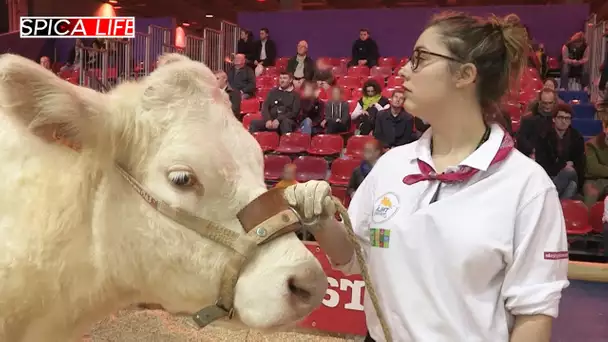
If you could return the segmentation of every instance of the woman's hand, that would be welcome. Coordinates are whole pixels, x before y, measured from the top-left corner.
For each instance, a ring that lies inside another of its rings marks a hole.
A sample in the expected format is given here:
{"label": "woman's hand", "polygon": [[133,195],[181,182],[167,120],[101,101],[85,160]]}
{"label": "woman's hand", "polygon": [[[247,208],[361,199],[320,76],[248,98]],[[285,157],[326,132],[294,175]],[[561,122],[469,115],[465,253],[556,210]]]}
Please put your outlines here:
{"label": "woman's hand", "polygon": [[284,196],[288,203],[299,213],[303,220],[309,222],[317,220],[321,221],[333,218],[336,212],[336,207],[331,196],[331,189],[328,183],[324,181],[311,180],[307,182],[294,185],[287,187],[284,191]]}

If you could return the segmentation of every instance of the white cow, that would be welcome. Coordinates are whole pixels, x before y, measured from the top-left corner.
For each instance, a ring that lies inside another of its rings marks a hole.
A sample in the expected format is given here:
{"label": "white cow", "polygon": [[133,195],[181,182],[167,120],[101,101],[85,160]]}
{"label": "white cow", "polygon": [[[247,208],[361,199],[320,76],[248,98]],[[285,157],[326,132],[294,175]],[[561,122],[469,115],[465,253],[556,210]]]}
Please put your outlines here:
{"label": "white cow", "polygon": [[[233,252],[204,238],[154,211],[120,175],[114,165],[120,163],[159,199],[240,233],[244,231],[235,214],[265,191],[262,153],[257,143],[233,116],[226,95],[217,86],[213,73],[203,64],[172,54],[162,66],[140,82],[123,84],[106,95],[65,82],[35,63],[18,56],[5,54],[0,57],[0,342],[62,342],[78,340],[91,324],[122,307],[139,302],[158,303],[171,312],[193,313],[217,300],[223,266]],[[237,319],[251,327],[261,329],[275,328],[301,319],[319,305],[327,287],[326,277],[318,261],[292,233],[261,246],[242,273],[237,284],[234,305]],[[82,146],[80,153],[45,139],[51,129],[58,129]]]}

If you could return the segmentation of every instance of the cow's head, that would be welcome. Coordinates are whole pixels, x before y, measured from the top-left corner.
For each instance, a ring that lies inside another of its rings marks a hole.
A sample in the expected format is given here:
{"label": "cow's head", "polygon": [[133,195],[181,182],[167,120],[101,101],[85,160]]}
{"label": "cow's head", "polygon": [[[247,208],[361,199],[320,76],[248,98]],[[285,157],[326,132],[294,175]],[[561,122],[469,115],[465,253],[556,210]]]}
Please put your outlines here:
{"label": "cow's head", "polygon": [[[114,164],[119,163],[159,199],[242,234],[243,229],[236,217],[239,211],[265,191],[262,152],[255,140],[233,116],[226,94],[218,88],[214,75],[205,65],[177,55],[165,56],[162,65],[149,76],[136,83],[123,83],[106,95],[70,84],[33,62],[14,55],[5,55],[0,58],[0,104],[4,113],[12,116],[42,139],[49,138],[54,131],[82,148],[76,159],[88,161],[91,171],[102,174],[96,202],[91,204],[95,211],[93,226],[95,262],[122,292],[131,294],[136,301],[160,304],[169,311],[193,313],[217,300],[222,269],[233,252],[164,217],[147,205],[115,170]],[[261,246],[245,267],[236,285],[235,312],[242,322],[252,327],[269,328],[289,323],[301,318],[320,304],[327,285],[326,278],[319,263],[294,234],[288,234]],[[64,153],[74,153],[66,148]]]}

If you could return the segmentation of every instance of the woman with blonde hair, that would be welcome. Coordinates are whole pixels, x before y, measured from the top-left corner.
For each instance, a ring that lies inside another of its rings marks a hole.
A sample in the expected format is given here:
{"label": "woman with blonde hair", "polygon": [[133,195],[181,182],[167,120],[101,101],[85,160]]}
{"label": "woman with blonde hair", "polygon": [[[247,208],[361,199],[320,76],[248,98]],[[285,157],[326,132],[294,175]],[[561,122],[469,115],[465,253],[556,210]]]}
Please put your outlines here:
{"label": "woman with blonde hair", "polygon": [[[414,342],[462,341],[471,342],[549,342],[552,320],[558,315],[561,292],[567,286],[568,248],[560,202],[553,182],[538,164],[515,149],[513,140],[500,125],[491,122],[486,115],[506,93],[511,79],[517,79],[526,64],[528,37],[517,16],[481,18],[459,13],[443,13],[434,17],[418,39],[408,64],[400,70],[407,93],[404,108],[431,125],[416,142],[391,149],[379,159],[355,193],[349,208],[349,215],[360,243],[388,330],[386,335],[366,290],[364,304],[369,335],[365,341],[385,341]],[[334,218],[336,209],[329,197],[331,189],[326,182],[310,181],[285,188],[285,199],[309,222],[309,230],[336,268],[348,274],[361,272],[344,226]]]}

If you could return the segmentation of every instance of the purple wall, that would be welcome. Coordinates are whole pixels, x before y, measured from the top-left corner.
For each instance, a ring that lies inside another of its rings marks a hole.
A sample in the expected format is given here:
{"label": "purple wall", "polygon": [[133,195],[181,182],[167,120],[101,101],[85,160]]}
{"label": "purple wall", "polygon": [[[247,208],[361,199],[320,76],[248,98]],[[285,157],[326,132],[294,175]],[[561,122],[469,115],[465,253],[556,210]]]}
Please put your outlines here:
{"label": "purple wall", "polygon": [[52,56],[54,47],[53,46],[52,40],[44,39],[21,39],[19,36],[19,32],[0,34],[0,53],[11,53],[21,55],[34,60],[38,60],[41,56],[45,55]]}
{"label": "purple wall", "polygon": [[[271,37],[277,43],[279,56],[292,56],[295,52],[297,42],[303,39],[308,41],[312,57],[326,56],[333,57],[350,56],[352,42],[358,38],[358,30],[363,27],[369,28],[380,49],[381,56],[409,56],[415,42],[431,15],[451,8],[420,8],[357,10],[290,11],[280,12],[244,12],[238,14],[238,26],[257,32],[262,27],[269,28]],[[573,5],[490,6],[484,7],[460,7],[451,9],[478,15],[516,13],[529,28],[534,39],[540,43],[544,43],[549,54],[556,55],[562,44],[576,31],[584,30],[585,22],[589,15],[589,4]]]}

